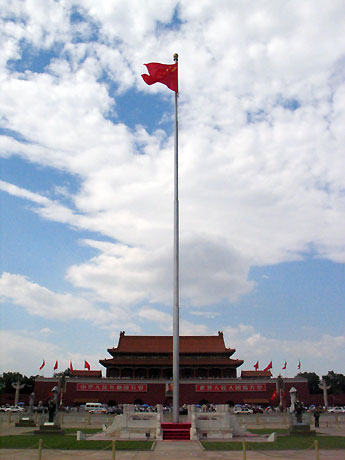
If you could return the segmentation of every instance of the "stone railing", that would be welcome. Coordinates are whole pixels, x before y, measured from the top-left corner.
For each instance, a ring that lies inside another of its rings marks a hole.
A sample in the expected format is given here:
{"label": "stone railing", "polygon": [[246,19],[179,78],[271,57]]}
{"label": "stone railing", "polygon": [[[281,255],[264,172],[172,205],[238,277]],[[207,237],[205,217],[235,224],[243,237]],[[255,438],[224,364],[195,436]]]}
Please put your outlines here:
{"label": "stone railing", "polygon": [[119,439],[155,439],[157,440],[162,439],[162,432],[161,428],[162,418],[162,405],[157,405],[157,412],[135,412],[135,405],[125,404],[123,408],[123,414],[114,417],[114,421],[107,429],[105,433]]}
{"label": "stone railing", "polygon": [[236,416],[231,414],[228,405],[216,405],[216,411],[208,412],[198,412],[193,404],[188,407],[188,420],[191,424],[191,439],[229,439],[233,437],[233,435],[238,436],[246,436],[246,431],[239,426]]}
{"label": "stone railing", "polygon": [[[216,406],[216,410],[211,412],[199,412],[193,404],[188,407],[188,421],[191,425],[190,434],[190,439],[194,440],[201,439],[229,439],[235,436],[246,436],[246,430],[240,426],[236,417],[230,413],[228,405],[220,405]],[[123,414],[115,417],[113,422],[104,433],[118,439],[141,439],[162,440],[162,431],[161,424],[163,421],[163,410],[162,405],[157,405],[156,412],[135,412],[135,405],[124,405]]]}

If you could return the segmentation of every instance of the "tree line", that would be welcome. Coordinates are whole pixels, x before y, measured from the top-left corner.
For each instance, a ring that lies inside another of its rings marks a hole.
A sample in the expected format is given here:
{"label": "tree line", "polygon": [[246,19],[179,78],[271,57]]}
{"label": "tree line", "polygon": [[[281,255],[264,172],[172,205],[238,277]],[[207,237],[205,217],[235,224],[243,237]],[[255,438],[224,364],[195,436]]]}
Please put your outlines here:
{"label": "tree line", "polygon": [[[344,374],[336,373],[333,371],[329,371],[326,375],[322,377],[330,387],[327,394],[345,394],[345,378]],[[308,379],[308,385],[310,394],[320,394],[324,391],[320,387],[321,381],[320,377],[314,372],[304,372],[297,374],[296,378],[297,377],[302,377]]]}
{"label": "tree line", "polygon": [[[15,389],[12,385],[19,381],[20,383],[25,385],[20,391],[21,394],[31,394],[32,391],[33,393],[35,380],[39,375],[32,376],[28,377],[18,372],[6,372],[0,375],[0,393],[15,393]],[[71,375],[70,369],[66,369],[64,372],[54,373],[53,377],[63,378]]]}

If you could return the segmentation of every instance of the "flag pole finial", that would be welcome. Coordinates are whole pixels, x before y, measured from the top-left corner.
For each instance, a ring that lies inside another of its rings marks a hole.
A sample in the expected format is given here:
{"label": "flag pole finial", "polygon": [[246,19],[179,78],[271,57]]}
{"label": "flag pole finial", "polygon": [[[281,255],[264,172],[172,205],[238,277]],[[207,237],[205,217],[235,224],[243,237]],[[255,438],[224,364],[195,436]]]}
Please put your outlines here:
{"label": "flag pole finial", "polygon": [[178,60],[178,54],[176,53],[174,53],[173,58],[176,63]]}

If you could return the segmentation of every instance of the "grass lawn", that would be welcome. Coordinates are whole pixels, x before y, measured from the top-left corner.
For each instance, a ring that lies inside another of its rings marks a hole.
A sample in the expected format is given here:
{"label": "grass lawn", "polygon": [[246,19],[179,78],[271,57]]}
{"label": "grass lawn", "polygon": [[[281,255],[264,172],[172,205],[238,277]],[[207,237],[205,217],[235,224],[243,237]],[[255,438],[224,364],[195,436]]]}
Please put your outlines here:
{"label": "grass lawn", "polygon": [[[76,436],[72,436],[68,434],[66,435],[13,435],[0,437],[0,449],[13,448],[11,449],[30,448],[37,449],[39,439],[43,440],[42,448],[45,449],[78,450],[112,450],[112,441],[76,441]],[[116,441],[116,450],[150,450],[152,447],[153,441]],[[81,430],[85,433],[87,430]]]}
{"label": "grass lawn", "polygon": [[282,428],[269,429],[267,428],[260,428],[256,429],[248,429],[249,432],[255,434],[260,434],[258,435],[265,434],[272,434],[270,433],[275,432],[278,434],[288,434],[288,429]]}
{"label": "grass lawn", "polygon": [[[278,440],[274,443],[266,442],[246,442],[246,450],[266,451],[267,450],[292,450],[307,449],[309,448],[314,449],[314,441],[318,440],[320,450],[321,449],[345,449],[345,437],[339,436],[278,436]],[[206,450],[223,451],[233,450],[237,451],[241,451],[243,448],[242,442],[230,441],[232,442],[223,442],[201,441],[201,443]]]}
{"label": "grass lawn", "polygon": [[102,429],[98,428],[63,428],[63,431],[67,434],[75,434],[76,436],[77,431],[80,431],[85,434],[94,434],[102,432]]}

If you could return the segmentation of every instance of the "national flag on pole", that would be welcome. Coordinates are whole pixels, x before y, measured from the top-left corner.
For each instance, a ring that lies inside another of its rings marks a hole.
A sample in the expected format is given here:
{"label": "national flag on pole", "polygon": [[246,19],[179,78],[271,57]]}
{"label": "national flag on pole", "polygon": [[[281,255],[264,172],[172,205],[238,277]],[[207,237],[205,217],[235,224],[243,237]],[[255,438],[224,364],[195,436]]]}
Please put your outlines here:
{"label": "national flag on pole", "polygon": [[166,85],[170,89],[176,93],[178,93],[178,67],[177,63],[169,65],[153,62],[155,63],[151,63],[145,64],[147,68],[149,75],[145,74],[141,75],[144,81],[149,85],[159,82]]}
{"label": "national flag on pole", "polygon": [[72,361],[70,361],[70,369],[73,373],[73,368]]}
{"label": "national flag on pole", "polygon": [[298,370],[300,370],[301,366],[301,362],[299,360],[298,366]]}
{"label": "national flag on pole", "polygon": [[272,360],[266,367],[264,370],[265,371],[270,370],[268,369],[272,369]]}
{"label": "national flag on pole", "polygon": [[56,360],[55,364],[53,369],[56,370],[58,369],[58,360]]}
{"label": "national flag on pole", "polygon": [[84,368],[85,368],[89,370],[90,372],[91,367],[90,369],[90,365],[85,359]]}
{"label": "national flag on pole", "polygon": [[[173,59],[175,63],[170,65],[162,64],[156,62],[145,64],[148,74],[142,74],[142,77],[146,84],[150,85],[159,82],[165,85],[171,90],[175,92],[174,142],[174,239],[173,252],[174,256],[173,271],[174,269],[173,283],[174,287],[173,294],[173,321],[174,325],[179,323],[179,231],[179,216],[178,183],[178,113],[177,109],[178,103],[178,54],[174,53]],[[173,417],[174,421],[178,421],[179,415],[179,370],[178,366],[179,346],[179,329],[174,327],[173,340]]]}
{"label": "national flag on pole", "polygon": [[287,362],[286,359],[282,368],[284,371],[287,367]]}
{"label": "national flag on pole", "polygon": [[259,362],[257,361],[254,365],[253,367],[255,368],[255,371],[257,371],[259,367]]}
{"label": "national flag on pole", "polygon": [[42,364],[39,369],[40,370],[42,370],[45,365],[45,360],[43,360]]}

